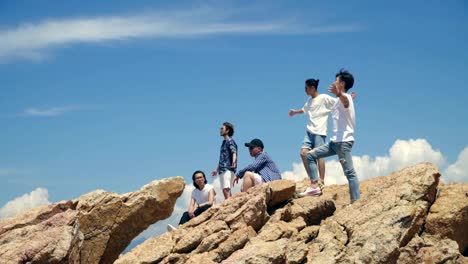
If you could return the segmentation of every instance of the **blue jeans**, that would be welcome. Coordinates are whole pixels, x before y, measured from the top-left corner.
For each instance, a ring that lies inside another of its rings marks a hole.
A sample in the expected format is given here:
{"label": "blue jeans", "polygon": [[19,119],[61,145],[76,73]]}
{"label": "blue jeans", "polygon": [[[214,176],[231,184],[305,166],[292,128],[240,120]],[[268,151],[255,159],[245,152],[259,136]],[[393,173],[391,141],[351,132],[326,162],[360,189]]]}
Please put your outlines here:
{"label": "blue jeans", "polygon": [[330,142],[308,152],[306,156],[308,163],[309,169],[308,173],[310,178],[312,182],[318,182],[317,169],[317,163],[318,159],[328,157],[334,155],[338,155],[339,161],[342,166],[344,173],[348,180],[351,200],[352,202],[360,198],[359,183],[353,164],[351,152],[352,147],[354,142]]}
{"label": "blue jeans", "polygon": [[301,148],[305,148],[312,149],[316,148],[326,143],[326,136],[313,134],[308,131],[306,131],[306,134],[304,138],[303,143]]}

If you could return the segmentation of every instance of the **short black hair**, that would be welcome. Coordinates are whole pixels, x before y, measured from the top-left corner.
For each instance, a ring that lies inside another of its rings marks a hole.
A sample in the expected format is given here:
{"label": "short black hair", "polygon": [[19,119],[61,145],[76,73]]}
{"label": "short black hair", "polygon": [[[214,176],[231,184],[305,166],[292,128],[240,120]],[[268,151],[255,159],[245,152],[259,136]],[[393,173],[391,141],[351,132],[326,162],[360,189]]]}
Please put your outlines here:
{"label": "short black hair", "polygon": [[335,77],[339,77],[340,81],[346,82],[345,83],[345,87],[344,87],[346,92],[353,87],[354,83],[354,78],[352,74],[347,71],[343,69],[340,69],[340,70],[336,75]]}
{"label": "short black hair", "polygon": [[225,126],[227,130],[228,128],[228,133],[229,137],[232,137],[234,133],[234,128],[233,124],[232,124],[228,122],[224,122],[223,125],[224,126]]}
{"label": "short black hair", "polygon": [[192,176],[193,185],[198,189],[200,189],[198,185],[196,184],[195,179],[195,175],[199,173],[201,173],[203,175],[205,184],[207,184],[207,181],[206,176],[204,172],[200,170],[198,170],[194,172]]}
{"label": "short black hair", "polygon": [[318,89],[319,81],[319,79],[307,79],[305,82],[306,86],[311,87],[315,87],[316,91]]}

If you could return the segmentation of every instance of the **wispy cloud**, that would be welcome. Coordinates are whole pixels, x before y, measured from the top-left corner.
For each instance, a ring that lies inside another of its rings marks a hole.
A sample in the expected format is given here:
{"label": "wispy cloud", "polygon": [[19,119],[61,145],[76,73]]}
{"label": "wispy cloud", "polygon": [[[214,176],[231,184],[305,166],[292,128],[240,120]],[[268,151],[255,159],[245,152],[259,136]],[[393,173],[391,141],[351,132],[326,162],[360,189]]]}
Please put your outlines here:
{"label": "wispy cloud", "polygon": [[37,108],[28,108],[23,111],[21,115],[31,117],[51,117],[60,116],[68,112],[76,111],[84,109],[84,107],[80,106],[63,106],[61,107]]}
{"label": "wispy cloud", "polygon": [[17,169],[5,168],[0,168],[0,176],[8,176],[18,174],[18,170]]}
{"label": "wispy cloud", "polygon": [[315,34],[357,31],[359,27],[351,25],[344,26],[336,25],[301,25],[293,18],[265,20],[258,18],[257,20],[233,19],[232,13],[225,10],[209,8],[200,8],[185,11],[150,13],[139,15],[107,16],[84,18],[46,20],[35,23],[22,24],[16,27],[0,31],[0,62],[13,58],[23,57],[32,60],[41,60],[50,49],[75,43],[100,43],[110,41],[118,41],[139,38],[166,38],[189,37],[223,34],[255,33],[276,34],[295,34],[300,33]]}

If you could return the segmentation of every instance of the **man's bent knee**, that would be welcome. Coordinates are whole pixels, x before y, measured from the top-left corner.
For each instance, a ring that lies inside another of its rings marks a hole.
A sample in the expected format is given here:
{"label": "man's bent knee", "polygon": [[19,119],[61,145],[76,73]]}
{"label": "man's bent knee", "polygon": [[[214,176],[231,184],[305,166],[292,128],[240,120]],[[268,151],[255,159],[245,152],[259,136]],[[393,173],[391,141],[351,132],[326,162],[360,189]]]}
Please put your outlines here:
{"label": "man's bent knee", "polygon": [[316,153],[315,149],[313,149],[309,151],[306,154],[306,156],[307,160],[312,161],[318,160],[317,159]]}
{"label": "man's bent knee", "polygon": [[303,158],[305,158],[307,153],[311,150],[310,149],[302,148],[300,152],[300,156]]}

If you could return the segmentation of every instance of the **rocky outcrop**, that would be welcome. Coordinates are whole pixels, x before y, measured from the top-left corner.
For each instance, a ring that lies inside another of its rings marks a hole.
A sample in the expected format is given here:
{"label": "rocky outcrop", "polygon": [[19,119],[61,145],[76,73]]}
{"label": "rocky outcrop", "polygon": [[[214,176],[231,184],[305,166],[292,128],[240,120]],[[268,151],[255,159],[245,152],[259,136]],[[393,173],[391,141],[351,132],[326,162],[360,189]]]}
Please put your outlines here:
{"label": "rocky outcrop", "polygon": [[[298,199],[294,204],[291,200],[295,192],[295,185],[292,181],[282,180],[273,182],[252,188],[246,193],[239,193],[220,204],[211,208],[201,215],[193,219],[179,228],[156,238],[146,241],[118,259],[115,263],[201,263],[210,263],[223,261],[236,263],[248,256],[244,251],[256,251],[256,244],[263,243],[279,250],[275,253],[282,256],[286,253],[282,245],[290,240],[305,237],[314,236],[310,230],[304,230],[308,221],[320,222],[315,214],[320,215],[323,219],[333,214],[335,208],[332,201],[320,198],[316,199],[309,197]],[[267,251],[263,250],[266,261],[272,260]],[[294,255],[293,248],[290,254]]]}
{"label": "rocky outcrop", "polygon": [[96,191],[82,196],[75,200],[66,201],[30,210],[13,218],[0,220],[0,255],[1,263],[112,263],[132,240],[136,236],[150,225],[171,215],[177,198],[182,194],[185,184],[182,176],[164,180],[154,181],[135,192],[120,195],[103,191]]}
{"label": "rocky outcrop", "polygon": [[30,210],[14,218],[0,220],[0,263],[113,263],[183,263],[468,263],[468,183],[461,183],[444,185],[439,183],[440,173],[433,164],[421,163],[387,175],[360,182],[361,199],[350,205],[348,185],[334,185],[325,187],[322,197],[297,197],[297,193],[303,191],[308,184],[307,180],[297,183],[285,180],[276,181],[258,186],[245,193],[240,193],[208,210],[177,229],[146,241],[124,255],[118,256],[134,237],[155,221],[166,218],[172,213],[175,201],[181,194],[185,185],[181,177],[154,182],[133,193],[119,195],[102,191],[98,191],[84,195],[77,199]]}
{"label": "rocky outcrop", "polygon": [[384,177],[379,177],[361,182],[361,199],[349,206],[349,193],[347,185],[325,187],[323,196],[298,198],[294,195],[305,189],[308,181],[296,183],[283,180],[256,187],[245,193],[239,193],[177,229],[145,242],[119,258],[115,263],[336,263],[466,263],[467,259],[463,254],[466,250],[468,223],[467,213],[468,197],[467,190],[468,184],[443,185],[439,188],[440,173],[434,165],[426,162],[400,170]]}
{"label": "rocky outcrop", "polygon": [[459,254],[461,253],[467,256],[468,252],[468,184],[455,183],[457,184],[442,185],[439,189],[439,194],[437,199],[430,209],[425,221],[425,230],[419,235],[414,237],[406,247],[401,250],[402,252],[399,259],[399,263],[414,263],[415,260],[420,263],[468,263],[468,258],[464,258]]}

